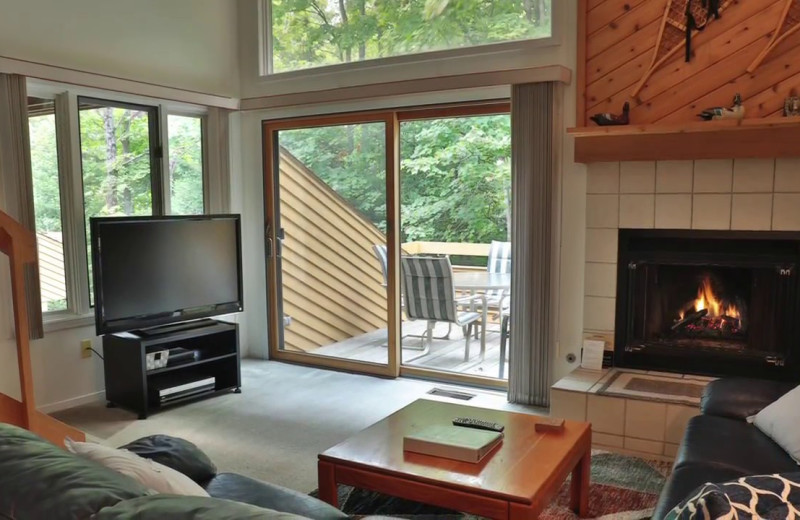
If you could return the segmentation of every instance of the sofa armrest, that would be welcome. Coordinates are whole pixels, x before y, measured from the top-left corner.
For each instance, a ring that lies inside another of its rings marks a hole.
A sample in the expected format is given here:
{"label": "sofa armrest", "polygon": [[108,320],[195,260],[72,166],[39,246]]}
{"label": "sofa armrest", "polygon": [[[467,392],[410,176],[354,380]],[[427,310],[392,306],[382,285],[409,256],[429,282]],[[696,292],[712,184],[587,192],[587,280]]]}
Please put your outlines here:
{"label": "sofa armrest", "polygon": [[750,416],[754,415],[792,389],[796,387],[798,383],[741,378],[726,378],[713,381],[706,386],[701,399],[701,410],[703,414],[743,420]]}
{"label": "sofa armrest", "polygon": [[220,473],[205,486],[206,491],[213,497],[245,503],[285,513],[301,516],[311,520],[346,520],[348,516],[336,508],[318,499],[300,492],[233,473]]}

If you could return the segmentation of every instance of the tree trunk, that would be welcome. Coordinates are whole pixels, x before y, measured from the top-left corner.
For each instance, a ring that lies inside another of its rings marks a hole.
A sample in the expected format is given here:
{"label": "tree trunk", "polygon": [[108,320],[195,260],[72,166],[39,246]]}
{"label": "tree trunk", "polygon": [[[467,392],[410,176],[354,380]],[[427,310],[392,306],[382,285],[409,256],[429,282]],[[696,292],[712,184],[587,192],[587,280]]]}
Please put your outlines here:
{"label": "tree trunk", "polygon": [[527,21],[532,23],[534,20],[534,13],[533,4],[534,0],[524,0],[524,9]]}
{"label": "tree trunk", "polygon": [[[342,28],[344,33],[347,33],[348,26],[349,22],[345,4],[345,0],[339,0],[338,2],[340,15],[342,20]],[[352,62],[352,54],[350,45],[346,37],[344,45],[345,45],[344,52],[345,58],[345,62]]]}
{"label": "tree trunk", "polygon": [[[126,163],[130,160],[131,148],[130,142],[131,124],[137,113],[131,111],[127,111],[125,117],[122,118],[121,127],[121,140],[123,159]],[[123,191],[122,209],[125,215],[133,215],[134,211],[131,188],[127,185]]]}
{"label": "tree trunk", "polygon": [[[359,43],[358,52],[360,61],[364,61],[366,58],[366,43],[365,39],[362,34]],[[359,10],[361,17],[360,23],[363,28],[364,25],[364,21],[366,14],[366,0],[359,0]]]}
{"label": "tree trunk", "polygon": [[535,0],[535,20],[537,25],[541,26],[546,13],[546,7],[545,0]]}
{"label": "tree trunk", "polygon": [[114,212],[118,204],[117,197],[117,155],[116,128],[114,120],[114,109],[110,107],[104,107],[102,114],[104,128],[106,147],[106,170],[105,195],[105,210],[110,213]]}

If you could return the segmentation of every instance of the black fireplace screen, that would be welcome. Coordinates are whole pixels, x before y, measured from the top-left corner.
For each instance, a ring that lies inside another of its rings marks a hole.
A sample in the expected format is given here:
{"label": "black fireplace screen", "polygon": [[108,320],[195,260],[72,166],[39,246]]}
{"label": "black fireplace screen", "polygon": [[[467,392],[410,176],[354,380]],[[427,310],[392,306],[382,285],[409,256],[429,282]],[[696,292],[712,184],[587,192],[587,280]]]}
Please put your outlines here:
{"label": "black fireplace screen", "polygon": [[633,341],[671,348],[688,349],[703,349],[734,354],[755,351],[766,353],[782,353],[784,346],[777,343],[775,318],[781,313],[780,274],[775,269],[716,266],[666,265],[643,264],[636,267],[634,295],[634,322]]}
{"label": "black fireplace screen", "polygon": [[800,259],[800,235],[793,233],[762,233],[650,230],[620,230],[615,343],[615,366],[719,375],[737,374],[750,375],[788,374],[800,367],[800,308],[798,287]]}

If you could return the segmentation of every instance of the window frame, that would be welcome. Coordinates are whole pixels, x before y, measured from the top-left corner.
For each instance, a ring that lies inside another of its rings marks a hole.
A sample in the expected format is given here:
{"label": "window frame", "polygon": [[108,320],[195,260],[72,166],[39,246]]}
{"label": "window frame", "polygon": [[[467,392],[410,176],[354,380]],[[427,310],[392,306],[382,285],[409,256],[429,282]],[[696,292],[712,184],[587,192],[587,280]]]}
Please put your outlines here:
{"label": "window frame", "polygon": [[[59,187],[61,192],[62,230],[67,298],[67,310],[43,312],[44,331],[49,332],[94,325],[94,310],[90,304],[88,260],[87,256],[88,238],[86,233],[79,103],[84,99],[116,107],[152,110],[156,118],[150,120],[151,162],[151,187],[153,195],[153,215],[167,214],[169,193],[164,192],[165,181],[164,168],[168,166],[169,156],[167,144],[168,136],[166,121],[169,114],[197,117],[202,119],[203,187],[204,215],[209,213],[209,192],[208,143],[206,137],[208,107],[171,102],[138,96],[81,87],[61,85],[28,79],[28,96],[54,99],[56,115],[56,135],[59,170]],[[153,149],[152,142],[157,142],[157,147]]]}
{"label": "window frame", "polygon": [[562,45],[561,20],[564,7],[560,0],[551,0],[551,32],[549,37],[541,38],[490,43],[466,47],[428,51],[352,62],[318,66],[282,72],[273,72],[272,0],[258,0],[258,76],[263,80],[279,80],[325,74],[350,72],[360,70],[378,70],[383,67],[417,63],[442,61],[455,58],[473,58],[480,60],[488,55],[506,52],[516,52],[531,53],[544,48]]}

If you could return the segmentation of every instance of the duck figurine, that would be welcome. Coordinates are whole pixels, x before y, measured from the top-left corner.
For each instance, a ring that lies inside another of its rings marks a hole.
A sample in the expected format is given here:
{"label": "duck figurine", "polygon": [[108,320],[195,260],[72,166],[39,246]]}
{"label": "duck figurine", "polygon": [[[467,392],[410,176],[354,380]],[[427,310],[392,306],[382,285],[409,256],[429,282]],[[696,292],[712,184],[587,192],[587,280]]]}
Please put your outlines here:
{"label": "duck figurine", "polygon": [[725,107],[712,107],[704,110],[697,116],[707,121],[713,120],[732,119],[743,119],[745,114],[745,108],[742,103],[741,95],[737,93],[734,98],[733,106],[729,108]]}
{"label": "duck figurine", "polygon": [[628,125],[630,122],[630,103],[626,101],[623,107],[623,111],[621,115],[618,115],[610,113],[599,113],[592,116],[589,118],[599,126],[617,126]]}

